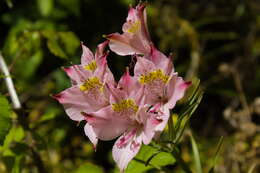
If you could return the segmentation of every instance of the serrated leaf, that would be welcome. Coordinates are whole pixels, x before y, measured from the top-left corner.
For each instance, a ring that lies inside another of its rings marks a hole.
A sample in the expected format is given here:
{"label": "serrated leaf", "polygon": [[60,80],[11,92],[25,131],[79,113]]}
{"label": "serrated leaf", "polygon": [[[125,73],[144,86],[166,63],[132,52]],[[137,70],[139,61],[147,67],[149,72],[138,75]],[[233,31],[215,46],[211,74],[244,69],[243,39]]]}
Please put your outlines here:
{"label": "serrated leaf", "polygon": [[85,172],[90,173],[104,173],[103,169],[100,167],[91,163],[86,163],[82,165],[74,172],[77,173],[87,173]]}
{"label": "serrated leaf", "polygon": [[8,101],[4,96],[0,95],[0,145],[2,145],[5,139],[5,138],[9,131],[11,127],[11,107],[9,103],[8,102]]}
{"label": "serrated leaf", "polygon": [[54,54],[56,56],[61,58],[66,59],[67,57],[65,53],[59,44],[57,40],[53,39],[49,39],[47,42],[47,47],[49,48],[50,52]]}

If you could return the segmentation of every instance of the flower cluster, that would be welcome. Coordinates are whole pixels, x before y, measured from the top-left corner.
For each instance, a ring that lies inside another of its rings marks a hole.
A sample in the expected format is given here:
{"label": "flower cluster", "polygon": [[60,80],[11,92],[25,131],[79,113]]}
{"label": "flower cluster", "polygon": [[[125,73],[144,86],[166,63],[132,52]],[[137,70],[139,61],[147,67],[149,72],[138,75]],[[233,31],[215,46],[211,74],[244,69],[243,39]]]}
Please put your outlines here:
{"label": "flower cluster", "polygon": [[[121,171],[125,170],[129,162],[138,152],[142,144],[149,144],[153,138],[157,137],[162,132],[166,125],[170,115],[170,109],[173,109],[177,101],[182,98],[190,82],[185,82],[174,70],[171,58],[166,56],[157,49],[151,41],[147,27],[146,17],[145,4],[141,3],[134,8],[130,8],[127,19],[122,28],[123,34],[115,33],[106,36],[107,40],[97,46],[95,54],[82,44],[83,52],[80,65],[74,65],[63,69],[71,79],[73,86],[54,96],[64,107],[65,111],[72,120],[86,122],[84,129],[85,133],[96,148],[98,140],[111,140],[119,137],[116,141],[113,147],[113,158],[119,167]],[[120,80],[116,82],[107,64],[107,60],[108,52],[104,50],[108,45],[111,50],[119,55],[133,55],[136,59],[136,63],[133,70],[135,75],[130,75],[128,68]]]}

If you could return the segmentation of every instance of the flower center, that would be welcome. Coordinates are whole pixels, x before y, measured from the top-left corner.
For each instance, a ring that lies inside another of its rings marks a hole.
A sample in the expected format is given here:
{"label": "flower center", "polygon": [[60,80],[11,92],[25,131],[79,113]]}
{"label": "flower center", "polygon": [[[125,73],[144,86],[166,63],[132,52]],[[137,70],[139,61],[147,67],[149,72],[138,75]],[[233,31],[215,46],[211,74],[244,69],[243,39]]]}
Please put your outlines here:
{"label": "flower center", "polygon": [[137,21],[131,24],[131,26],[127,31],[127,32],[132,33],[136,33],[139,29],[141,25],[141,23],[138,19]]}
{"label": "flower center", "polygon": [[139,79],[139,81],[141,84],[145,84],[149,83],[148,84],[154,81],[154,80],[158,80],[158,79],[165,83],[167,83],[169,78],[170,77],[166,75],[161,71],[163,70],[160,69],[153,71],[149,73],[146,75],[141,75]]}
{"label": "flower center", "polygon": [[92,61],[84,67],[85,70],[94,71],[97,67],[96,61],[94,60]]}
{"label": "flower center", "polygon": [[123,100],[117,103],[112,104],[112,109],[116,112],[120,113],[125,112],[126,114],[126,112],[130,114],[131,113],[136,113],[138,109],[138,107],[133,99],[127,99]]}
{"label": "flower center", "polygon": [[85,84],[83,84],[79,87],[81,91],[89,91],[91,89],[95,88],[102,89],[102,84],[99,79],[100,78],[95,77],[93,77],[88,79],[83,83]]}

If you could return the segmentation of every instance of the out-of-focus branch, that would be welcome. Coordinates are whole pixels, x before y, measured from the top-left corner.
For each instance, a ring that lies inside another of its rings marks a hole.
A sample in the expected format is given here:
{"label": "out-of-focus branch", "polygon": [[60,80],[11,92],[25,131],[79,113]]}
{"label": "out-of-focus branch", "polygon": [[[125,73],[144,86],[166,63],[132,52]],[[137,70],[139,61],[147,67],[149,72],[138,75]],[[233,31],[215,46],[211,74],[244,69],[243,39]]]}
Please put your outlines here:
{"label": "out-of-focus branch", "polygon": [[235,68],[231,68],[231,72],[234,79],[235,86],[238,92],[240,101],[244,110],[245,110],[248,118],[250,117],[251,112],[248,104],[247,101],[242,85],[241,79],[240,78],[239,73]]}
{"label": "out-of-focus branch", "polygon": [[[23,117],[25,117],[24,112],[24,110],[22,109],[20,101],[17,94],[11,77],[7,66],[1,53],[0,51],[0,69],[4,75],[5,82],[10,96],[12,101],[13,107],[20,116],[18,116],[18,120],[23,127],[23,128],[27,130],[33,135],[33,133],[29,126],[28,125],[24,120]],[[40,173],[46,173],[46,171],[43,162],[39,153],[37,153],[34,145],[33,145],[29,148],[31,148],[32,155],[35,163]]]}
{"label": "out-of-focus branch", "polygon": [[190,80],[192,79],[192,77],[197,75],[200,63],[200,55],[198,51],[192,51],[191,56],[191,62],[188,70],[186,74],[185,79]]}
{"label": "out-of-focus branch", "polygon": [[18,97],[15,89],[14,86],[13,82],[8,69],[3,57],[0,51],[0,69],[4,75],[5,82],[9,93],[12,101],[13,107],[15,109],[19,109],[21,108],[21,104]]}

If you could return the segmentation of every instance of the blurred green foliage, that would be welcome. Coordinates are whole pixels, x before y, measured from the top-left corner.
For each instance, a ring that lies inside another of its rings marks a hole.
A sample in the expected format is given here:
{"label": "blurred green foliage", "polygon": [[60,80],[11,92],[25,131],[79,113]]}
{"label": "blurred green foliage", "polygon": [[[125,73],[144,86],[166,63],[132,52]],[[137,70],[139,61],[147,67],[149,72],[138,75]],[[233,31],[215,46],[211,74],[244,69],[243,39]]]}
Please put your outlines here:
{"label": "blurred green foliage", "polygon": [[[70,86],[70,81],[59,67],[79,63],[81,53],[80,40],[93,50],[97,44],[104,40],[101,35],[120,31],[126,16],[129,4],[136,5],[138,1],[130,0],[112,0],[108,1],[94,0],[1,0],[0,5],[0,50],[9,66],[11,75],[23,106],[23,112],[11,110],[8,93],[3,80],[4,76],[0,75],[0,172],[56,172],[94,172],[118,172],[110,153],[113,142],[100,142],[96,153],[83,131],[83,124],[74,123],[66,116],[62,107],[49,96]],[[148,22],[153,40],[157,47],[167,54],[173,52],[175,69],[188,80],[195,81],[196,77],[201,78],[201,84],[205,92],[201,105],[189,124],[186,118],[190,118],[179,113],[185,105],[177,105],[173,115],[173,126],[167,128],[173,128],[179,133],[171,134],[176,141],[182,141],[176,145],[181,151],[181,158],[191,167],[193,172],[212,172],[214,167],[214,171],[218,173],[259,172],[260,122],[260,100],[259,96],[260,82],[260,2],[256,0],[222,0],[212,1],[200,0],[196,1],[188,0],[148,0]],[[184,172],[173,156],[165,152],[159,152],[146,145],[130,164],[126,172],[165,172],[169,171]],[[119,57],[111,52],[108,59],[109,65],[117,79],[123,72],[125,65],[130,63],[131,58]],[[222,148],[218,149],[217,144],[220,136],[224,136]],[[181,103],[191,103],[186,101],[190,98],[184,98]],[[181,131],[183,126],[187,126],[189,130]],[[194,135],[191,141],[190,134]]]}

